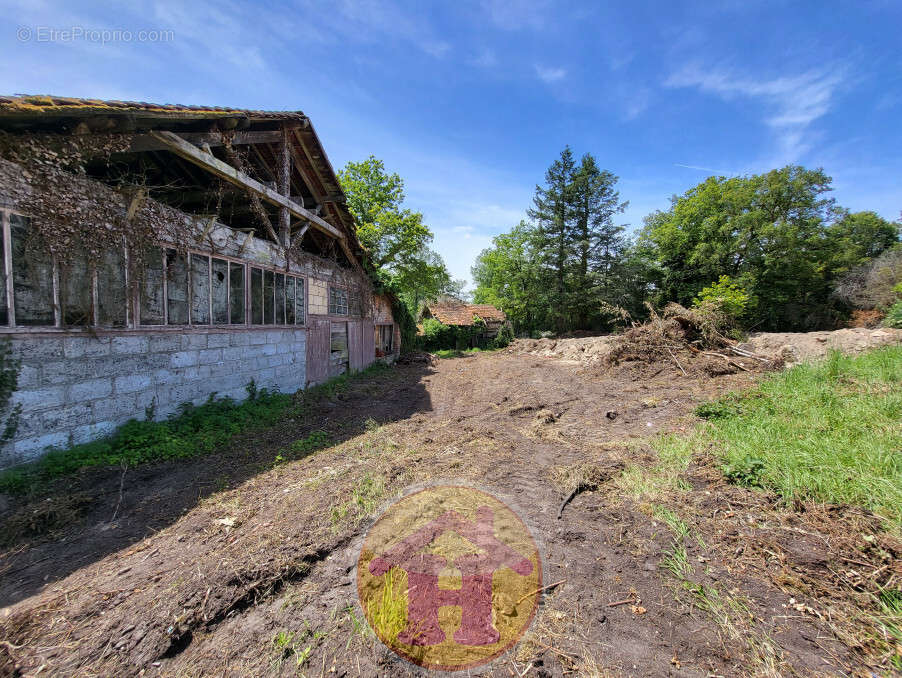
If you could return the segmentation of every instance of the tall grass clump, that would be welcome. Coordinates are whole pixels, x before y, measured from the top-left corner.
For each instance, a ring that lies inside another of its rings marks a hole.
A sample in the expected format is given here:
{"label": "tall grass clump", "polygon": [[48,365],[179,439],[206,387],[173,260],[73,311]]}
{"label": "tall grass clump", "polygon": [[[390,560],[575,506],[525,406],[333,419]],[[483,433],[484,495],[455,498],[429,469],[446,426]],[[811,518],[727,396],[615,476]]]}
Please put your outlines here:
{"label": "tall grass clump", "polygon": [[752,390],[701,406],[696,412],[708,420],[706,431],[723,461],[725,476],[739,484],[774,489],[788,501],[796,499],[858,505],[872,510],[898,527],[902,526],[902,346],[891,346],[850,357],[834,351],[821,363],[800,365],[771,377]]}

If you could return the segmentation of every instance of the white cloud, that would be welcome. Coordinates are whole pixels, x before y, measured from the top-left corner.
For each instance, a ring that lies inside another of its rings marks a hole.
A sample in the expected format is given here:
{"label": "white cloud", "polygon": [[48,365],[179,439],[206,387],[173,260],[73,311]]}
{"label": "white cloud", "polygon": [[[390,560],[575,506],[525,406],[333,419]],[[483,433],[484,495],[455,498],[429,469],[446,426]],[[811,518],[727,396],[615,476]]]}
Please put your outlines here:
{"label": "white cloud", "polygon": [[845,80],[845,69],[837,67],[819,70],[811,70],[795,76],[784,76],[771,79],[757,79],[739,76],[718,69],[704,69],[698,66],[690,66],[670,76],[664,85],[673,88],[694,87],[704,92],[715,94],[726,100],[738,98],[756,99],[764,103],[769,111],[764,122],[776,132],[780,163],[795,161],[811,148],[814,136],[809,128],[814,122],[828,113],[833,105],[836,92]]}
{"label": "white cloud", "polygon": [[547,23],[545,11],[550,5],[549,0],[484,0],[483,7],[494,25],[504,30],[512,31],[527,28],[535,30],[545,28]]}
{"label": "white cloud", "polygon": [[547,67],[539,65],[535,65],[536,75],[544,82],[550,84],[562,80],[567,74],[566,69],[558,67]]}
{"label": "white cloud", "polygon": [[172,47],[184,54],[184,58],[198,60],[196,54],[212,61],[223,61],[231,68],[261,72],[266,69],[267,64],[259,48],[245,40],[235,39],[246,31],[248,17],[241,6],[225,1],[221,5],[156,2],[154,6],[154,18],[163,27],[173,30],[175,35]]}
{"label": "white cloud", "polygon": [[497,56],[493,50],[485,48],[469,61],[470,63],[475,66],[486,69],[495,67],[498,63]]}
{"label": "white cloud", "polygon": [[737,175],[739,172],[718,170],[703,166],[692,165],[686,164],[674,163],[674,166],[694,170],[701,171],[720,176],[730,176]]}
{"label": "white cloud", "polygon": [[634,119],[643,113],[649,106],[651,97],[648,88],[638,88],[633,91],[627,96],[623,102],[625,107],[623,114],[623,118],[628,121]]}
{"label": "white cloud", "polygon": [[[437,58],[444,56],[452,48],[448,42],[437,37],[431,25],[423,19],[423,13],[403,9],[399,6],[386,0],[342,0],[335,5],[341,16],[330,25],[343,35],[347,41],[353,42],[378,40],[380,35],[398,39],[411,43],[426,53]],[[319,6],[311,14],[314,22],[329,10]]]}

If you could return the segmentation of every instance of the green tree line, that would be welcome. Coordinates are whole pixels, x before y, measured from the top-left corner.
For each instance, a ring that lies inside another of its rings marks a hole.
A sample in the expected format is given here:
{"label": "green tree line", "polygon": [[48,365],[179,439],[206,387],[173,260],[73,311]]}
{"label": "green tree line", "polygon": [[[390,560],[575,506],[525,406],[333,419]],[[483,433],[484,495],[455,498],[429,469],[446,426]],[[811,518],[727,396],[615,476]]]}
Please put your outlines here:
{"label": "green tree line", "polygon": [[627,205],[616,190],[617,176],[600,168],[591,153],[576,161],[568,146],[546,171],[544,185],[538,185],[527,219],[493,239],[493,246],[481,252],[472,269],[476,303],[491,303],[504,309],[518,332],[606,330],[628,318],[641,319],[647,312],[647,302],[656,307],[673,301],[687,306],[715,292],[743,299],[740,311],[744,326],[762,330],[808,330],[835,327],[850,309],[833,291],[840,279],[899,243],[900,227],[870,211],[851,213],[829,197],[832,179],[822,171],[792,165],[762,174],[728,178],[713,176],[671,200],[670,209],[649,214],[635,238],[625,237],[626,226],[616,221]]}
{"label": "green tree line", "polygon": [[[356,220],[358,237],[368,254],[367,266],[381,288],[392,293],[397,300],[402,323],[410,335],[424,303],[443,295],[460,296],[465,282],[453,280],[441,256],[430,247],[434,234],[424,222],[422,214],[405,207],[404,182],[398,174],[387,172],[383,161],[371,156],[360,162],[349,161],[337,174],[347,199],[348,208]],[[405,344],[413,337],[407,336]]]}

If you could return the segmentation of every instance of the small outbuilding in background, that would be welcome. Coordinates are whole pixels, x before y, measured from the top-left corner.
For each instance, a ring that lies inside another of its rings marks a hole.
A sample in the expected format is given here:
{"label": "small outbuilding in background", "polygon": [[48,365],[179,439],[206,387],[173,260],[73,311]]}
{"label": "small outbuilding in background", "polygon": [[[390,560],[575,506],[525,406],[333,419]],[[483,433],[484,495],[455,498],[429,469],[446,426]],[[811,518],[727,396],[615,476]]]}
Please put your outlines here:
{"label": "small outbuilding in background", "polygon": [[[452,335],[457,348],[464,348],[468,346],[484,346],[495,339],[501,330],[508,322],[505,312],[489,304],[469,304],[459,301],[442,301],[429,304],[425,307],[422,317],[421,334],[425,335],[428,344],[430,338],[429,325],[431,320],[449,329],[445,334]],[[451,347],[449,346],[426,347],[428,348]],[[467,346],[458,345],[463,343]]]}

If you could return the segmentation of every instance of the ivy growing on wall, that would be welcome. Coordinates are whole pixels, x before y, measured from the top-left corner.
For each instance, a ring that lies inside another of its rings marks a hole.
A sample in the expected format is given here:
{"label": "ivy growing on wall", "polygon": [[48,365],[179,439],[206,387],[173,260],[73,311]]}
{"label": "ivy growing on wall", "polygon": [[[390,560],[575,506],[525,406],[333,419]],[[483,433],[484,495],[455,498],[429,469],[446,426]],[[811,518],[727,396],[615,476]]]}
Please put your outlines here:
{"label": "ivy growing on wall", "polygon": [[[31,220],[23,254],[33,265],[27,268],[39,276],[51,258],[63,276],[69,271],[97,270],[111,254],[127,249],[126,274],[133,285],[145,281],[146,255],[162,243],[181,253],[201,248],[215,255],[222,253],[212,236],[212,228],[222,207],[222,184],[211,215],[192,217],[149,197],[155,187],[148,185],[145,177],[133,173],[119,178],[110,186],[87,178],[85,170],[86,164],[111,166],[114,154],[128,152],[134,140],[133,134],[106,133],[75,135],[44,133],[12,134],[0,132],[0,156],[20,166],[22,180],[5,187],[8,200]],[[297,242],[286,247],[276,239],[275,246],[282,253],[286,271],[291,261],[344,286],[359,299],[361,315],[371,315],[371,284],[363,272],[339,267],[334,250],[331,261],[304,251]],[[248,191],[248,200],[256,217],[271,236],[275,232],[257,194]],[[241,154],[232,148],[227,132],[223,132],[223,141],[229,161],[239,169],[247,167]]]}
{"label": "ivy growing on wall", "polygon": [[18,403],[10,409],[10,403],[12,396],[17,389],[21,363],[13,354],[11,342],[7,336],[0,340],[0,442],[5,442],[10,440],[14,437],[18,427],[22,406]]}

